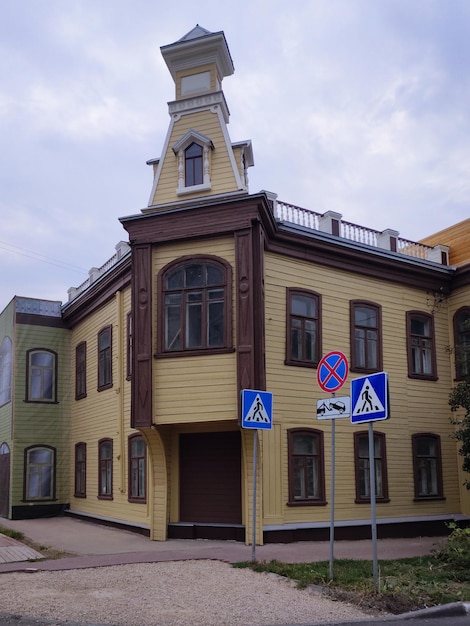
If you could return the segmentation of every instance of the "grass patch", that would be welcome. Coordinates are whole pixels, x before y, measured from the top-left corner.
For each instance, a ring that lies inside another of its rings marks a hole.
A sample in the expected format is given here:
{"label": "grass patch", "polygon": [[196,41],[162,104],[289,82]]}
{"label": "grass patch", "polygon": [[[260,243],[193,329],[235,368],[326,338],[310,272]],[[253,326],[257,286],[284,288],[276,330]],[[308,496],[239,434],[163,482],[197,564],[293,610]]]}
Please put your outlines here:
{"label": "grass patch", "polygon": [[324,593],[336,599],[354,603],[365,609],[376,611],[385,611],[396,614],[451,602],[470,600],[470,569],[465,565],[456,565],[455,561],[445,551],[428,556],[395,560],[379,561],[379,582],[377,591],[373,581],[372,561],[335,559],[334,566],[334,581],[329,581],[329,561],[306,563],[284,563],[277,561],[251,563],[247,562],[235,564],[236,567],[247,567],[259,572],[272,572],[296,581],[299,588],[304,588],[310,585],[321,585]]}
{"label": "grass patch", "polygon": [[0,534],[2,534],[9,537],[20,541],[24,539],[24,535],[22,532],[1,526],[0,527]]}

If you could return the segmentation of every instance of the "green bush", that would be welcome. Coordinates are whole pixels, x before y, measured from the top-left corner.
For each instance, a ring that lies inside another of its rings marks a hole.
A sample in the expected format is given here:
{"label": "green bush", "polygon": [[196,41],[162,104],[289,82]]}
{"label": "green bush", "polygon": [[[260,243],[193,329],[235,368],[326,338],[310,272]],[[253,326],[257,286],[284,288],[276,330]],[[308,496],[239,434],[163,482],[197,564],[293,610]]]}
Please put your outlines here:
{"label": "green bush", "polygon": [[452,531],[448,538],[446,547],[442,549],[438,556],[439,559],[447,563],[457,569],[461,569],[470,570],[470,527],[464,528],[458,526],[454,523],[450,523],[449,527]]}

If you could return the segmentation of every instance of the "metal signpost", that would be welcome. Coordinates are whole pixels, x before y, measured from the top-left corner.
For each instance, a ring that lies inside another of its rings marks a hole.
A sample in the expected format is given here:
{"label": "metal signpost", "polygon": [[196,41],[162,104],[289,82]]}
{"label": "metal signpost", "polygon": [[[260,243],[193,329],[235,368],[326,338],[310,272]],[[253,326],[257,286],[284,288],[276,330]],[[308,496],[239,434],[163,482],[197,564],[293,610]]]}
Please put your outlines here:
{"label": "metal signpost", "polygon": [[355,379],[351,383],[351,395],[352,409],[351,420],[352,424],[368,423],[369,464],[370,482],[371,516],[371,527],[373,554],[373,577],[376,589],[378,585],[377,533],[376,512],[375,456],[373,426],[373,421],[388,419],[389,415],[388,386],[388,373],[381,372]]}
{"label": "metal signpost", "polygon": [[272,416],[273,394],[269,392],[253,390],[242,390],[242,400],[241,404],[242,408],[242,428],[254,429],[253,450],[253,494],[252,517],[252,562],[256,561],[256,523],[257,515],[256,508],[257,486],[257,455],[258,429],[272,429]]}
{"label": "metal signpost", "polygon": [[334,507],[335,501],[335,419],[342,417],[349,417],[351,405],[349,397],[335,398],[335,391],[343,385],[348,375],[349,367],[346,356],[342,352],[335,351],[327,354],[320,360],[317,370],[317,381],[322,390],[328,392],[332,392],[332,398],[328,401],[321,400],[317,402],[317,419],[332,419],[331,444],[331,478],[330,553],[329,571],[330,579],[333,580],[334,558],[334,537],[335,515]]}

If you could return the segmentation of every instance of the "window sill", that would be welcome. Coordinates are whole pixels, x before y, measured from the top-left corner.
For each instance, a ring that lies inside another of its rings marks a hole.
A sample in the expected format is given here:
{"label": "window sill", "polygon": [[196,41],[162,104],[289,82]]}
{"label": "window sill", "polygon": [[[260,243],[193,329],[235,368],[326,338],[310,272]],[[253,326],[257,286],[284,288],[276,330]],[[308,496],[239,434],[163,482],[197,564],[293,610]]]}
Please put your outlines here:
{"label": "window sill", "polygon": [[378,373],[383,371],[382,368],[371,368],[355,367],[351,366],[350,368],[350,372],[365,374],[369,374]]}
{"label": "window sill", "polygon": [[434,374],[428,375],[419,374],[415,374],[409,373],[408,378],[416,380],[423,380],[436,381],[438,380],[438,376]]}
{"label": "window sill", "polygon": [[130,497],[129,499],[128,497],[128,502],[131,503],[142,504],[146,504],[147,502],[146,498],[134,498]]}
{"label": "window sill", "polygon": [[86,494],[74,494],[75,499],[76,498],[85,499],[87,497]]}
{"label": "window sill", "polygon": [[289,507],[310,506],[325,506],[329,503],[328,502],[324,500],[301,500],[297,501],[289,501],[285,504]]}
{"label": "window sill", "polygon": [[318,366],[318,362],[300,361],[290,359],[286,359],[284,363],[285,365],[289,366],[293,366],[311,368],[317,368]]}
{"label": "window sill", "polygon": [[207,183],[205,184],[193,185],[188,187],[178,188],[176,191],[176,195],[179,196],[205,191],[210,191],[211,189],[211,183]]}
{"label": "window sill", "polygon": [[113,500],[113,496],[111,495],[98,495],[97,498],[99,500],[109,500],[107,501]]}
{"label": "window sill", "polygon": [[227,348],[225,347],[223,348],[202,348],[191,350],[190,349],[186,350],[177,351],[159,352],[154,354],[154,358],[164,358],[173,357],[210,355],[231,353],[235,352],[235,348],[231,347]]}
{"label": "window sill", "polygon": [[78,396],[75,396],[75,400],[78,401],[87,397],[87,394],[85,393]]}
{"label": "window sill", "polygon": [[446,499],[447,498],[441,495],[434,495],[432,496],[422,496],[414,497],[413,501],[415,502],[434,501],[445,501]]}
{"label": "window sill", "polygon": [[113,387],[113,383],[109,383],[111,384],[104,385],[100,387],[97,387],[97,392],[99,392],[107,390]]}
{"label": "window sill", "polygon": [[[369,506],[371,502],[370,498],[366,498],[362,499],[355,499],[355,503],[358,504],[369,504]],[[388,503],[390,502],[390,498],[376,498],[376,503]]]}

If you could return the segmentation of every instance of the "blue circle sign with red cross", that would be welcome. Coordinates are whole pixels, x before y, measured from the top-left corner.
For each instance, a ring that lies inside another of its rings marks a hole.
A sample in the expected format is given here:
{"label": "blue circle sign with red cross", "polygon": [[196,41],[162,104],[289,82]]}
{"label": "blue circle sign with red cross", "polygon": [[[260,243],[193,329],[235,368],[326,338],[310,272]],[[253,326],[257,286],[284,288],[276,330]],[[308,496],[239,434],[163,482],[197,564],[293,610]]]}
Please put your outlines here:
{"label": "blue circle sign with red cross", "polygon": [[340,388],[344,383],[348,375],[349,369],[347,358],[342,352],[336,351],[332,351],[324,356],[320,361],[317,370],[317,381],[322,390],[326,392],[334,392]]}

